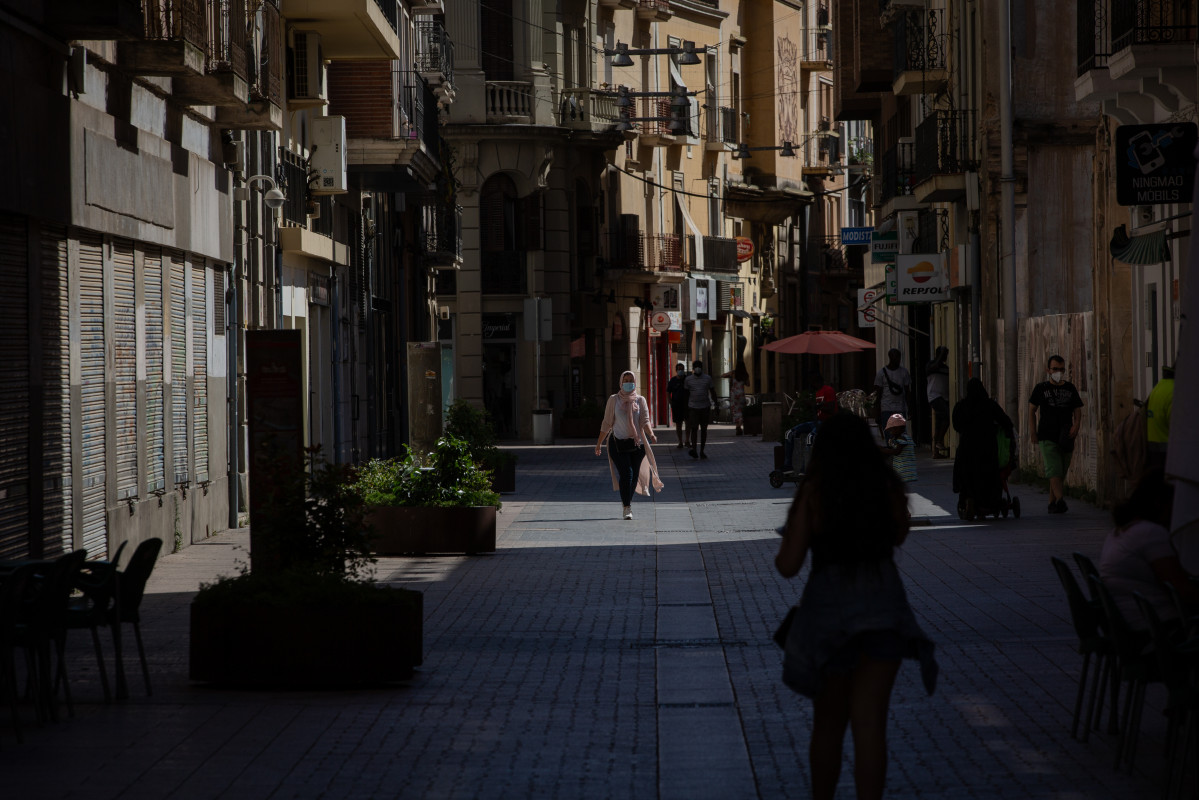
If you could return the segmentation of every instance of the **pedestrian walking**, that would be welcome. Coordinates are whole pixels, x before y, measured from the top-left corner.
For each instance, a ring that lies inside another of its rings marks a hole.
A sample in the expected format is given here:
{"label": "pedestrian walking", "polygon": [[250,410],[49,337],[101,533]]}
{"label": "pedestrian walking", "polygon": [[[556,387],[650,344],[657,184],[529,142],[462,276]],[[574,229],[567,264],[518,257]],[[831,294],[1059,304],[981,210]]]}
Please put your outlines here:
{"label": "pedestrian walking", "polygon": [[743,412],[745,404],[746,388],[749,376],[743,361],[738,360],[736,367],[730,371],[725,373],[720,377],[730,379],[730,410],[733,423],[735,427],[735,435],[743,435]]}
{"label": "pedestrian walking", "polygon": [[886,726],[892,689],[902,658],[918,658],[926,692],[934,692],[937,672],[933,644],[916,622],[894,559],[894,549],[903,543],[910,526],[903,484],[879,450],[867,423],[855,414],[839,414],[822,425],[815,441],[805,481],[801,483],[788,514],[775,566],[785,578],[797,575],[811,551],[812,569],[784,640],[784,682],[793,690],[813,700],[813,728],[809,752],[813,798],[827,800],[834,797],[842,765],[842,748],[847,725],[852,731],[858,800],[882,798],[887,766]]}
{"label": "pedestrian walking", "polygon": [[1174,380],[1175,372],[1173,367],[1163,367],[1162,377],[1152,389],[1145,404],[1146,412],[1147,466],[1164,466],[1166,462],[1174,388]]}
{"label": "pedestrian walking", "polygon": [[1047,361],[1048,380],[1038,383],[1029,399],[1029,426],[1032,444],[1040,448],[1050,486],[1049,513],[1064,513],[1068,510],[1064,498],[1064,479],[1069,469],[1075,442],[1079,429],[1083,403],[1075,385],[1065,379],[1065,360],[1059,355],[1051,355]]}
{"label": "pedestrian walking", "polygon": [[893,414],[887,420],[883,435],[884,442],[881,451],[888,456],[891,467],[904,483],[914,482],[917,478],[917,473],[915,455],[915,443],[907,432],[907,420],[900,414]]}
{"label": "pedestrian walking", "polygon": [[1004,471],[1008,472],[1013,453],[1009,444],[1007,460],[1002,459],[1000,453],[1000,435],[1014,443],[1015,437],[1012,421],[995,400],[991,398],[980,378],[971,378],[966,385],[966,397],[955,405],[952,412],[952,423],[959,436],[957,452],[953,468],[953,491],[959,494],[959,507],[971,500],[980,514],[1001,508],[1005,481]]}
{"label": "pedestrian walking", "polygon": [[653,451],[646,443],[656,443],[657,439],[652,429],[647,401],[636,392],[636,377],[630,370],[621,374],[620,390],[608,398],[600,433],[594,452],[599,457],[605,439],[609,439],[608,444],[609,467],[614,490],[620,491],[623,519],[632,520],[631,501],[634,492],[648,496],[651,487],[660,492],[664,485],[659,479]]}
{"label": "pedestrian walking", "polygon": [[936,347],[934,358],[926,367],[926,392],[929,405],[933,413],[934,423],[933,446],[934,458],[947,458],[950,452],[944,441],[950,425],[949,380],[949,368],[947,362],[949,351],[945,345]]}
{"label": "pedestrian walking", "polygon": [[710,422],[711,410],[717,401],[713,380],[704,370],[702,361],[696,360],[693,364],[692,374],[686,377],[685,385],[688,395],[688,419],[687,430],[690,449],[688,454],[693,458],[708,459],[705,452],[708,426]]}
{"label": "pedestrian walking", "polygon": [[815,419],[799,423],[791,428],[784,436],[784,448],[783,473],[794,472],[794,450],[796,442],[806,442],[808,436],[818,430],[821,424],[831,418],[837,411],[837,394],[831,385],[825,383],[822,376],[818,372],[814,377],[813,384],[820,387],[817,391],[815,397]]}
{"label": "pedestrian walking", "polygon": [[902,354],[896,347],[888,350],[888,364],[879,370],[874,381],[874,385],[879,397],[876,420],[880,433],[884,430],[886,421],[892,414],[900,414],[907,418],[910,414],[911,377],[907,369],[901,365]]}
{"label": "pedestrian walking", "polygon": [[675,375],[667,383],[666,390],[671,412],[671,416],[676,429],[677,441],[677,449],[682,449],[684,445],[684,427],[687,416],[687,400],[688,396],[685,386],[686,369],[684,362],[679,362],[676,366]]}

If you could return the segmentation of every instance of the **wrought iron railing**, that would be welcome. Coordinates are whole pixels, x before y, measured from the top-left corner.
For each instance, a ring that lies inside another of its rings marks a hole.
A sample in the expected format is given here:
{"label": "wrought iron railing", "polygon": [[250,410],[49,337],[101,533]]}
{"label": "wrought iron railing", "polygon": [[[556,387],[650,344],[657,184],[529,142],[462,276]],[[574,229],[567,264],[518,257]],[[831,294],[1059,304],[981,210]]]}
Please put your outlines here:
{"label": "wrought iron railing", "polygon": [[438,262],[461,261],[462,255],[462,208],[456,205],[451,207],[442,202],[426,203],[422,209],[422,231],[424,251],[427,256]]}
{"label": "wrought iron railing", "polygon": [[895,48],[894,69],[896,74],[907,71],[923,71],[946,69],[946,55],[944,25],[944,11],[934,9],[925,11],[908,11],[898,16],[895,23]]}
{"label": "wrought iron railing", "polygon": [[205,31],[207,13],[205,0],[143,0],[144,34],[146,39],[161,40],[184,40],[201,46],[206,42]]}
{"label": "wrought iron railing", "polygon": [[425,74],[442,73],[446,82],[453,83],[454,46],[442,23],[432,20],[419,20],[415,23],[416,31],[416,63],[418,71]]}
{"label": "wrought iron railing", "polygon": [[640,231],[621,232],[617,231],[609,231],[606,236],[606,248],[605,257],[607,269],[640,269],[639,253],[640,247]]}
{"label": "wrought iron railing", "polygon": [[1107,0],[1077,0],[1077,75],[1081,76],[1093,69],[1106,68],[1111,51],[1111,38],[1108,20]]}
{"label": "wrought iron railing", "polygon": [[332,237],[334,232],[334,213],[336,208],[335,197],[331,195],[321,195],[313,198],[319,213],[316,217],[311,219],[311,231]]}
{"label": "wrought iron railing", "polygon": [[398,8],[399,4],[394,0],[375,0],[376,4],[382,11],[387,19],[392,30],[398,32],[398,23],[399,13]]}
{"label": "wrought iron railing", "polygon": [[1113,54],[1133,45],[1195,42],[1199,25],[1198,0],[1111,0],[1111,29]]}
{"label": "wrought iron railing", "polygon": [[936,175],[956,174],[972,170],[977,167],[974,144],[975,133],[974,128],[975,112],[971,110],[957,111],[937,110],[917,126],[915,133],[915,181],[917,185]]}
{"label": "wrought iron railing", "polygon": [[675,234],[641,234],[638,244],[638,263],[643,269],[670,271],[682,271],[684,267],[682,243],[679,236]]}
{"label": "wrought iron railing", "polygon": [[283,36],[283,28],[280,12],[276,3],[268,2],[261,5],[262,23],[257,62],[252,57],[248,64],[249,93],[252,100],[267,100],[277,105],[283,105],[283,89],[285,74]]}
{"label": "wrought iron railing", "polygon": [[642,9],[648,9],[666,11],[670,11],[670,0],[637,0],[637,6]]}
{"label": "wrought iron railing", "polygon": [[914,144],[910,142],[904,142],[889,150],[882,157],[882,181],[880,195],[880,200],[883,204],[896,197],[912,194],[915,185]]}
{"label": "wrought iron railing", "polygon": [[739,263],[737,259],[737,240],[733,238],[710,236],[703,236],[702,241],[704,260],[704,270],[713,272],[734,273],[739,272]]}
{"label": "wrought iron railing", "polygon": [[672,108],[670,99],[656,98],[641,98],[641,116],[647,119],[639,123],[641,133],[651,135],[675,135],[676,131],[670,129]]}
{"label": "wrought iron railing", "polygon": [[249,32],[246,22],[246,8],[244,0],[207,0],[206,15],[207,30],[206,53],[206,72],[231,72],[244,77],[246,73],[246,58],[249,47]]}
{"label": "wrought iron railing", "polygon": [[527,285],[526,250],[516,251],[480,251],[481,267],[480,273],[481,291],[488,294],[525,294]]}
{"label": "wrought iron railing", "polygon": [[422,75],[412,70],[395,70],[399,95],[400,125],[399,138],[420,139],[430,150],[437,151],[439,138],[437,98]]}
{"label": "wrought iron railing", "polygon": [[276,174],[276,182],[286,198],[282,210],[283,224],[302,227],[307,227],[307,211],[308,189],[307,163],[302,157],[281,146]]}
{"label": "wrought iron railing", "polygon": [[831,31],[825,30],[807,30],[803,36],[803,46],[800,61],[805,62],[828,62],[833,60],[833,35]]}
{"label": "wrought iron railing", "polygon": [[737,144],[738,140],[737,129],[737,115],[735,109],[726,107],[709,107],[706,111],[706,135],[708,140],[733,145]]}

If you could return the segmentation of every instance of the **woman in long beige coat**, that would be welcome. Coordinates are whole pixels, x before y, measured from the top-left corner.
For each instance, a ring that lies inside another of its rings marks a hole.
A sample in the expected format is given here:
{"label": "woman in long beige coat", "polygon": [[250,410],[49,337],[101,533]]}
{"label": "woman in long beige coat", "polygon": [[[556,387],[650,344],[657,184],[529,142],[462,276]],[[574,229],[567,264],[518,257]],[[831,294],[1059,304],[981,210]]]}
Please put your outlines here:
{"label": "woman in long beige coat", "polygon": [[634,492],[648,496],[651,484],[656,491],[662,491],[663,485],[659,478],[652,448],[647,443],[657,443],[657,437],[653,431],[647,402],[636,390],[636,377],[630,370],[621,374],[620,390],[608,398],[600,433],[595,448],[595,455],[601,455],[604,440],[611,436],[608,445],[609,466],[614,490],[619,490],[621,497],[623,519],[632,520],[631,500]]}

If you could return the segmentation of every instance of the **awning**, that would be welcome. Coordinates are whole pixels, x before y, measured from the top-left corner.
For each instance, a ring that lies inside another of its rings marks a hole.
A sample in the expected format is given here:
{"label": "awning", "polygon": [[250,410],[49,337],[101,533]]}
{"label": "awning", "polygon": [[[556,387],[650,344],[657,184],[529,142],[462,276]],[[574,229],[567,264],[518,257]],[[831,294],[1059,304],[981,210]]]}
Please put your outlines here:
{"label": "awning", "polygon": [[692,270],[688,273],[691,277],[705,279],[710,279],[723,282],[740,282],[740,275],[736,273],[720,273],[704,272],[697,270]]}
{"label": "awning", "polygon": [[1120,225],[1114,231],[1109,246],[1109,250],[1113,258],[1124,263],[1135,265],[1159,264],[1171,259],[1171,253],[1167,240],[1167,231],[1163,229],[1156,232],[1128,237],[1126,225]]}

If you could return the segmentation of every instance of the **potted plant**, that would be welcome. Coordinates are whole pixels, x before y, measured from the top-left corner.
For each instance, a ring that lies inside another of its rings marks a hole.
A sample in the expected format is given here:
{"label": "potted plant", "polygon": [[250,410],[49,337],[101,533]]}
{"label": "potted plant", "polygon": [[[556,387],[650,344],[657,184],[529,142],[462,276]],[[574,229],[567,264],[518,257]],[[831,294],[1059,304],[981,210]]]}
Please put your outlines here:
{"label": "potted plant", "polygon": [[283,557],[278,569],[252,571],[244,565],[240,574],[203,585],[190,606],[190,679],[230,686],[285,688],[324,688],[375,685],[411,678],[414,667],[422,663],[423,594],[416,591],[375,585],[371,579],[370,531],[364,523],[366,508],[360,496],[348,489],[354,477],[351,467],[322,464],[313,451],[308,471],[298,471],[297,495],[280,491],[277,503],[301,496],[302,513],[267,513],[257,522],[261,526],[279,525]]}
{"label": "potted plant", "polygon": [[496,437],[489,413],[472,405],[466,401],[458,399],[446,411],[446,432],[464,440],[467,444],[472,460],[490,472],[492,490],[499,493],[516,492],[516,454],[500,450],[496,445]]}
{"label": "potted plant", "polygon": [[491,488],[489,472],[472,460],[466,442],[450,433],[439,438],[431,454],[420,455],[409,449],[403,459],[373,460],[360,467],[351,488],[369,508],[367,519],[372,529],[371,550],[378,555],[461,552],[469,555],[495,551],[496,514],[501,504],[499,495]]}
{"label": "potted plant", "polygon": [[598,437],[603,419],[605,404],[588,398],[577,406],[566,408],[562,413],[559,425],[559,435],[564,438],[588,438],[593,440]]}
{"label": "potted plant", "polygon": [[745,435],[751,435],[756,436],[761,435],[762,429],[762,406],[758,403],[749,403],[742,408],[742,424]]}

